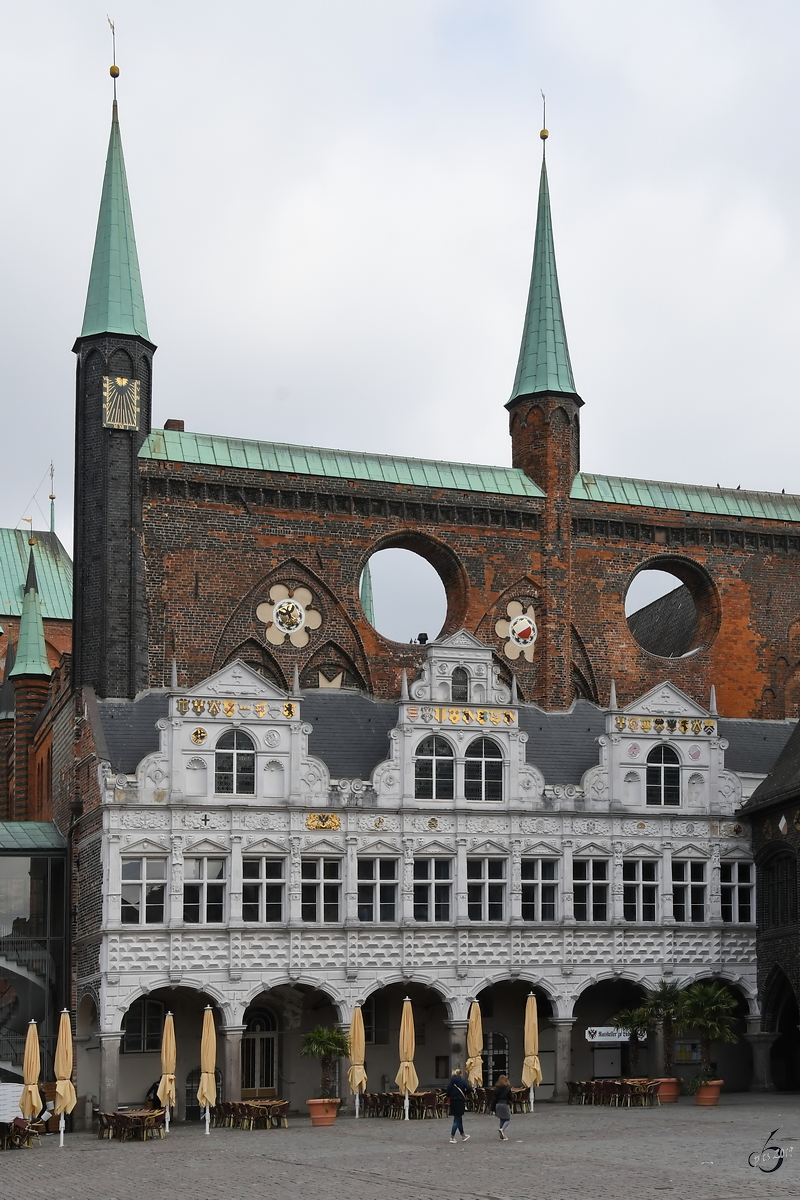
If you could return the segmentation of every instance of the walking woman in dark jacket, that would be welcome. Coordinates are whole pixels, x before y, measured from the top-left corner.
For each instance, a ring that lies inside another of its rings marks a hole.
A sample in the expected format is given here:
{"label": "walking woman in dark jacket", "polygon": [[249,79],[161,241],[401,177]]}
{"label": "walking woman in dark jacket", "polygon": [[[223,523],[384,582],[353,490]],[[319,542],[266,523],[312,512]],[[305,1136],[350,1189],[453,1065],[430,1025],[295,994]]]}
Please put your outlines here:
{"label": "walking woman in dark jacket", "polygon": [[508,1076],[500,1075],[496,1082],[492,1103],[492,1110],[500,1121],[499,1134],[501,1140],[509,1140],[506,1131],[510,1122],[511,1114],[511,1088]]}
{"label": "walking woman in dark jacket", "polygon": [[449,1082],[446,1092],[450,1105],[450,1112],[453,1119],[450,1140],[451,1144],[457,1142],[456,1133],[460,1133],[462,1141],[468,1140],[470,1135],[464,1133],[463,1124],[463,1114],[465,1110],[466,1094],[475,1091],[467,1079],[462,1076],[460,1069],[456,1068]]}

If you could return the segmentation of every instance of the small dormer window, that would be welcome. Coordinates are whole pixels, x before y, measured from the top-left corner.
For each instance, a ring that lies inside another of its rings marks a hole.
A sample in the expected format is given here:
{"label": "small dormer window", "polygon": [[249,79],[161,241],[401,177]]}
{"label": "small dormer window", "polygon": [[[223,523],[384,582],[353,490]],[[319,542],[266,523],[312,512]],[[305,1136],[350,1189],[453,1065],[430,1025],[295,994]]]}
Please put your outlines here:
{"label": "small dormer window", "polygon": [[451,698],[454,703],[468,703],[470,698],[469,693],[469,676],[467,671],[463,667],[458,667],[453,670],[452,677]]}

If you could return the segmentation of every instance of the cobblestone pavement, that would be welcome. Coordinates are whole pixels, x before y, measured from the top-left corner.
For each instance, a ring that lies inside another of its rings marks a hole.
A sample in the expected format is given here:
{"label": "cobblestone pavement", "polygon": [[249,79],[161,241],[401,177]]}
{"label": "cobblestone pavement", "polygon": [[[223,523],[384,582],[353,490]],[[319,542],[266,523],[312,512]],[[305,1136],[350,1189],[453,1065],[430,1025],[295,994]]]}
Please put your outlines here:
{"label": "cobblestone pavement", "polygon": [[[541,1200],[607,1200],[685,1197],[694,1200],[747,1200],[751,1197],[800,1197],[800,1096],[724,1097],[717,1108],[699,1108],[689,1100],[655,1109],[585,1108],[540,1104],[533,1115],[513,1118],[509,1143],[500,1143],[494,1117],[465,1115],[469,1142],[449,1145],[449,1121],[403,1122],[341,1117],[334,1127],[312,1129],[307,1118],[292,1118],[289,1130],[258,1131],[214,1130],[206,1137],[201,1126],[174,1126],[167,1140],[125,1144],[103,1141],[88,1133],[67,1134],[67,1146],[59,1151],[56,1137],[47,1136],[40,1147],[0,1154],[0,1197],[16,1200],[240,1200],[275,1196],[285,1200]],[[779,1130],[770,1141],[787,1152],[781,1167],[769,1174],[748,1165],[748,1154],[760,1152],[773,1129]]]}

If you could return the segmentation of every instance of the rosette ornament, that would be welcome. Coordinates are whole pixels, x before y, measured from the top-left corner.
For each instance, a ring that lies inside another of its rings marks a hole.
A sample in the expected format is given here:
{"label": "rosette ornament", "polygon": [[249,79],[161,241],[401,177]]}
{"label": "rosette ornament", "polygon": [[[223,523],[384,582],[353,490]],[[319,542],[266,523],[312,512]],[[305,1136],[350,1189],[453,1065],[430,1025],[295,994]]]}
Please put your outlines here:
{"label": "rosette ornament", "polygon": [[508,603],[506,610],[509,619],[499,619],[495,625],[495,631],[499,638],[507,639],[503,648],[505,656],[514,661],[521,656],[531,663],[534,658],[535,642],[538,634],[533,606],[524,607],[519,601],[514,600]]}
{"label": "rosette ornament", "polygon": [[323,619],[320,612],[310,607],[313,602],[313,595],[305,586],[290,590],[285,584],[275,584],[269,590],[269,601],[261,603],[256,610],[256,617],[266,625],[265,638],[271,645],[278,646],[283,644],[287,636],[291,644],[298,648],[305,647],[309,643],[310,632],[320,628]]}

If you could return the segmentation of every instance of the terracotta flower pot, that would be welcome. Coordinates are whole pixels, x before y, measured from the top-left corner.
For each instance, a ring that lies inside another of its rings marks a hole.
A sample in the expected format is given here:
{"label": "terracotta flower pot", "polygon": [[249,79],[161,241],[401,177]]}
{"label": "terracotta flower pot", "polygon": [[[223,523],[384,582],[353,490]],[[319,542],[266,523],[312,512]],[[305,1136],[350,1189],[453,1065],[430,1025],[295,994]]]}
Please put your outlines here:
{"label": "terracotta flower pot", "polygon": [[695,1101],[697,1105],[713,1106],[717,1105],[721,1087],[724,1081],[720,1080],[713,1080],[701,1085],[695,1095]]}
{"label": "terracotta flower pot", "polygon": [[341,1100],[337,1098],[319,1098],[305,1101],[310,1112],[312,1126],[328,1126],[334,1123]]}
{"label": "terracotta flower pot", "polygon": [[677,1103],[680,1091],[680,1080],[675,1077],[664,1078],[655,1079],[652,1081],[659,1084],[658,1093],[658,1099],[661,1104],[668,1103]]}

